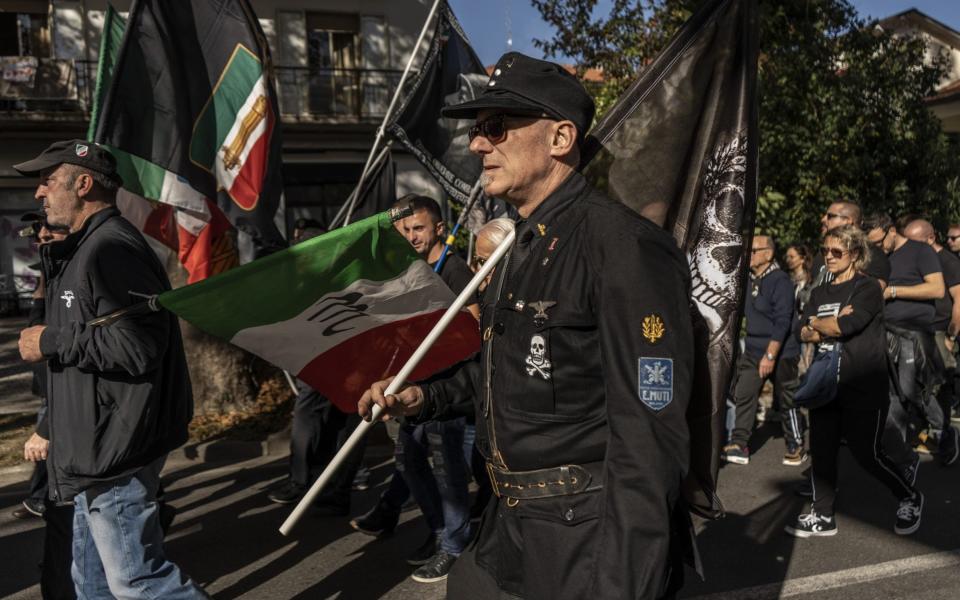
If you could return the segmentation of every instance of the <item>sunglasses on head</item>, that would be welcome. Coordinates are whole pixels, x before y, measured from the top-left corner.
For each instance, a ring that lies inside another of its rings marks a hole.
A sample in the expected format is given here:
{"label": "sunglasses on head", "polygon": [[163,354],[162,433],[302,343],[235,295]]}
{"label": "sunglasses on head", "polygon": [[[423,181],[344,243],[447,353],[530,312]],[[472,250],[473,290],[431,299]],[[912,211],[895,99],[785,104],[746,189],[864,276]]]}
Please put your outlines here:
{"label": "sunglasses on head", "polygon": [[840,259],[845,255],[849,253],[849,251],[838,248],[825,247],[821,247],[821,252],[824,257],[831,257],[835,259]]}

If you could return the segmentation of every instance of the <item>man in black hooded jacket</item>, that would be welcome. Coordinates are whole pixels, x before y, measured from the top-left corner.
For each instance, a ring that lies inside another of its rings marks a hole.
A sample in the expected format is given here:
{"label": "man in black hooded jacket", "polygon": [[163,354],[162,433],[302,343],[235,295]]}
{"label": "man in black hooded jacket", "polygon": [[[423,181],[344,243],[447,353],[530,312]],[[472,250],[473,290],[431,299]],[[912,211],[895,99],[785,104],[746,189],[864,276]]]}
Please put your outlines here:
{"label": "man in black hooded jacket", "polygon": [[54,503],[74,503],[73,580],[79,596],[93,598],[132,597],[201,598],[206,595],[164,557],[156,497],[163,464],[169,451],[187,441],[187,425],[192,415],[192,394],[176,316],[165,312],[131,315],[98,326],[90,321],[144,301],[135,294],[156,295],[170,288],[165,271],[136,228],[121,216],[114,203],[120,181],[113,156],[106,149],[81,139],[54,143],[36,158],[13,167],[23,175],[40,175],[36,194],[51,225],[70,229],[63,242],[43,247],[41,254],[46,290],[46,323],[21,331],[20,352],[25,361],[48,360],[48,413],[37,432],[50,441],[47,459],[50,495]]}

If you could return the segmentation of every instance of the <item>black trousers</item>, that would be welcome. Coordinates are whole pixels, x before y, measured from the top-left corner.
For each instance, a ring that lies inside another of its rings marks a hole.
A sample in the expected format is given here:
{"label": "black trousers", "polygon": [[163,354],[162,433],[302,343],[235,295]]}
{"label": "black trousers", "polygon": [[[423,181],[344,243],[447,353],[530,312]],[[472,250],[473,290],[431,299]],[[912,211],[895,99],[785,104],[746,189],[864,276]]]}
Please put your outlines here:
{"label": "black trousers", "polygon": [[42,598],[46,600],[72,600],[76,598],[71,572],[74,509],[73,505],[58,506],[47,500],[47,506],[43,517],[45,521],[44,541],[40,583]]}
{"label": "black trousers", "polygon": [[884,453],[881,442],[887,415],[887,408],[869,409],[856,409],[845,406],[842,396],[822,407],[810,410],[810,451],[812,459],[813,506],[817,513],[829,516],[833,516],[838,477],[838,455],[841,439],[846,439],[848,447],[857,463],[870,474],[884,484],[898,500],[911,496],[915,491],[896,464]]}
{"label": "black trousers", "polygon": [[[292,481],[304,487],[312,484],[360,422],[359,414],[347,414],[341,411],[325,397],[310,388],[306,388],[296,398],[293,411],[290,452],[290,476]],[[344,467],[339,470],[331,485],[320,498],[321,502],[348,505],[353,481],[362,461],[365,443],[361,442],[350,455]]]}
{"label": "black trousers", "polygon": [[[764,381],[759,375],[759,360],[743,353],[739,359],[737,369],[737,379],[734,393],[735,413],[735,424],[730,441],[746,448],[751,436],[756,416],[759,397]],[[798,385],[798,372],[799,356],[791,358],[779,358],[773,371],[774,400],[779,403],[784,439],[787,445],[802,447],[805,425],[801,411],[795,408],[793,398]]]}

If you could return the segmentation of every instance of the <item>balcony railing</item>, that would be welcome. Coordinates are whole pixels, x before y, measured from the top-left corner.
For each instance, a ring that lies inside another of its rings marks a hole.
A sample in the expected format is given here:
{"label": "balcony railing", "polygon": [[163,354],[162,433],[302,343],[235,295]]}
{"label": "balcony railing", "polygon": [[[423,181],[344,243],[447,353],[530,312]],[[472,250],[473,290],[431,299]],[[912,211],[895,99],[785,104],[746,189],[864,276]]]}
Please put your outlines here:
{"label": "balcony railing", "polygon": [[382,118],[386,112],[393,92],[401,77],[401,72],[396,70],[348,69],[321,69],[306,67],[295,67],[277,66],[276,73],[281,116],[302,119],[340,119],[363,120]]}
{"label": "balcony railing", "polygon": [[[282,118],[295,120],[372,121],[383,117],[401,76],[399,70],[341,69],[323,69],[278,66],[275,71],[277,90]],[[28,57],[0,57],[3,75],[0,79],[0,111],[79,113],[88,118],[95,89],[97,63],[93,61],[52,59]]]}
{"label": "balcony railing", "polygon": [[92,97],[97,63],[86,61],[13,56],[0,57],[0,66],[3,72],[0,78],[0,110],[22,111],[87,112]]}

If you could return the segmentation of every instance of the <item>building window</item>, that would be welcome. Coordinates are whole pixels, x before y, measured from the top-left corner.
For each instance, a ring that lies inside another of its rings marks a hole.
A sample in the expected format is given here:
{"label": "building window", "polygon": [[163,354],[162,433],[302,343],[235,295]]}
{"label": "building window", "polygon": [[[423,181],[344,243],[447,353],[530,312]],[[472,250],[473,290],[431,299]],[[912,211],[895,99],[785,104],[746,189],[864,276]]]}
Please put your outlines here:
{"label": "building window", "polygon": [[48,26],[47,15],[40,13],[28,13],[0,12],[0,56],[31,56],[41,58],[46,58],[50,56],[50,38]]}
{"label": "building window", "polygon": [[309,96],[309,105],[311,113],[326,115],[350,115],[358,113],[359,66],[358,47],[359,19],[358,15],[307,12],[306,16],[307,56],[310,75]]}

